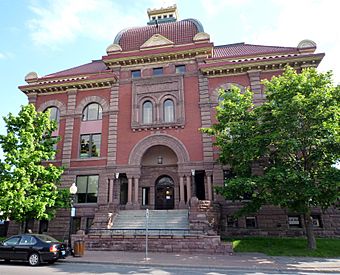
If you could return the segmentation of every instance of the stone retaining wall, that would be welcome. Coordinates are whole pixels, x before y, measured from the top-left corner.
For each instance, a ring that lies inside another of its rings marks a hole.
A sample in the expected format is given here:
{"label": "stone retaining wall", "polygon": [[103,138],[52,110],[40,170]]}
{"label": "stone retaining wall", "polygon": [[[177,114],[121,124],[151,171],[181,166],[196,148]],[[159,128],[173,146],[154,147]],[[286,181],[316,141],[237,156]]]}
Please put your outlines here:
{"label": "stone retaining wall", "polygon": [[[210,236],[199,235],[195,236],[148,236],[148,251],[153,252],[168,252],[193,253],[216,254],[232,254],[232,243],[222,243],[219,236]],[[118,251],[136,251],[141,252],[145,251],[145,236],[130,236],[116,235],[112,236],[102,235],[72,235],[72,241],[83,240],[85,243],[86,250]]]}

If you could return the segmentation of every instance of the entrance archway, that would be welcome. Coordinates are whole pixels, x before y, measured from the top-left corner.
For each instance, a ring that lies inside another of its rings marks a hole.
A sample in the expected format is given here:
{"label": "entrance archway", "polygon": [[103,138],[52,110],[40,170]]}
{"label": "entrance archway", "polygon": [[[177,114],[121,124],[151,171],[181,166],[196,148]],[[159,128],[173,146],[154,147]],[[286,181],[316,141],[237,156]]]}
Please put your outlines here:
{"label": "entrance archway", "polygon": [[156,181],[155,186],[155,209],[161,210],[164,209],[174,209],[174,182],[172,178],[166,175],[164,175],[159,177]]}

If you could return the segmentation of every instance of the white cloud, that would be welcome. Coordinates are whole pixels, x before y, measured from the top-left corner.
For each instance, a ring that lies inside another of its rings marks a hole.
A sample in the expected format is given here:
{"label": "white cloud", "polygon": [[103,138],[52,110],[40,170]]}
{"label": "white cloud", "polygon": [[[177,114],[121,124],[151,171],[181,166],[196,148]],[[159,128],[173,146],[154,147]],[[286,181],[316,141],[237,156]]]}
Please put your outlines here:
{"label": "white cloud", "polygon": [[231,7],[238,7],[246,5],[249,1],[250,0],[200,0],[201,4],[202,7],[209,17],[216,16],[221,13],[225,13],[226,10]]}
{"label": "white cloud", "polygon": [[129,13],[124,12],[124,7],[120,1],[102,0],[50,0],[46,1],[36,1],[31,3],[30,7],[35,17],[28,22],[28,26],[31,32],[31,37],[35,44],[55,48],[61,45],[69,43],[80,37],[87,37],[95,40],[102,39],[112,41],[117,33],[121,30],[122,26],[127,27],[138,25],[145,23],[147,19],[145,9],[139,9],[140,1],[136,1],[133,5],[129,7]]}
{"label": "white cloud", "polygon": [[5,54],[0,52],[0,59],[5,59],[6,58]]}
{"label": "white cloud", "polygon": [[272,45],[297,46],[300,41],[304,39],[310,39],[316,42],[318,47],[317,52],[325,52],[326,56],[319,66],[320,71],[333,70],[336,82],[340,83],[340,69],[336,68],[340,61],[340,53],[338,49],[340,42],[339,16],[338,12],[340,9],[340,1],[334,0],[323,1],[321,0],[276,0],[271,2],[277,6],[278,14],[275,20],[260,28],[253,30],[253,34],[246,40],[252,43],[256,43]]}

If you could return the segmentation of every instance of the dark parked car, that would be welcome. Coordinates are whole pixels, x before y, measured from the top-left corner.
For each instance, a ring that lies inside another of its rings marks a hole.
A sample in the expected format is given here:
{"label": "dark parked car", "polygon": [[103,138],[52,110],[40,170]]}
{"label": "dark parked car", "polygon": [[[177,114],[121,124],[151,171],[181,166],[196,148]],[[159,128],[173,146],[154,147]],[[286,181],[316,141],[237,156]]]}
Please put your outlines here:
{"label": "dark parked car", "polygon": [[6,261],[16,260],[27,261],[32,266],[38,265],[42,262],[54,263],[56,261],[60,258],[67,257],[68,251],[65,244],[58,241],[52,237],[47,235],[41,234],[23,234],[21,235],[15,235],[7,239],[0,243],[0,259],[4,259]]}

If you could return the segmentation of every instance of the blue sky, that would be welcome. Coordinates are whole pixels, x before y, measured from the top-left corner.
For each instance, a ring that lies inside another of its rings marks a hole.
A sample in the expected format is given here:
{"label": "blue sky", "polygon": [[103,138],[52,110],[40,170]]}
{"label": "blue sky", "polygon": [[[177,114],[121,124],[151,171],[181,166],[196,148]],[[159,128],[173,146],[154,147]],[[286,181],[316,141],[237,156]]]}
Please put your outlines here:
{"label": "blue sky", "polygon": [[[21,105],[28,103],[26,97],[17,87],[24,84],[24,77],[28,72],[35,71],[41,76],[89,62],[106,54],[106,47],[113,42],[115,36],[122,28],[145,25],[148,20],[146,12],[147,8],[157,8],[175,3],[178,7],[180,19],[195,18],[201,21],[206,32],[210,34],[212,41],[217,45],[240,42],[255,44],[287,46],[297,46],[300,41],[304,39],[314,40],[318,46],[317,52],[325,52],[326,56],[320,67],[320,71],[333,70],[335,83],[340,83],[340,36],[339,19],[340,1],[334,0],[200,0],[157,1],[152,0],[0,0],[0,79],[1,83],[0,94],[0,117],[6,116],[9,112],[17,113]],[[0,134],[5,133],[4,122],[0,118]]]}

